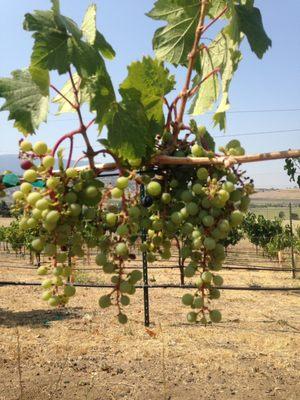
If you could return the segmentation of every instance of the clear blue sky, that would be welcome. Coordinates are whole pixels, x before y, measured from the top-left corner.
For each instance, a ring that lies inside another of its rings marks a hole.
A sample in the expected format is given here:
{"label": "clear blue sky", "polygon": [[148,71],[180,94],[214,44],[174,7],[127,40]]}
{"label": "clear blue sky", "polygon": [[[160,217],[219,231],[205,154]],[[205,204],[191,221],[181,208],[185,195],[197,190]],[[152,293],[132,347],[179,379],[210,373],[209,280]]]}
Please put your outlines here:
{"label": "clear blue sky", "polygon": [[[249,49],[247,43],[243,44],[244,57],[233,83],[230,97],[233,111],[281,109],[300,109],[300,2],[296,0],[275,1],[257,0],[256,4],[262,11],[266,30],[273,42],[273,46],[261,62]],[[98,8],[98,28],[106,37],[116,50],[118,57],[112,62],[108,65],[116,88],[126,75],[126,66],[134,60],[140,59],[143,55],[152,54],[151,41],[154,31],[159,24],[143,15],[153,6],[153,0],[96,0]],[[248,135],[244,137],[238,136],[248,153],[300,148],[300,111],[289,112],[233,113],[228,115],[227,135],[238,135],[252,132],[279,131],[284,132],[275,134]],[[30,34],[22,30],[23,15],[36,9],[50,7],[50,0],[3,1],[0,17],[0,76],[8,76],[11,70],[28,66],[31,52],[32,42]],[[246,169],[254,179],[258,187],[284,187],[291,186],[282,168],[283,161],[246,165]],[[51,108],[48,125],[43,124],[38,134],[38,138],[46,141],[51,146],[60,135],[73,129],[76,124],[75,116],[71,114],[55,117],[55,108]],[[0,127],[2,140],[0,146],[0,154],[11,154],[17,152],[17,143],[20,135],[13,127],[13,123],[7,121],[7,113],[0,113]],[[62,12],[80,23],[85,10],[91,2],[87,0],[75,1],[61,0]],[[213,128],[209,118],[199,118],[215,136],[224,136],[217,139],[217,145],[223,145],[230,139]],[[93,143],[97,138],[97,132],[94,128],[90,133]],[[59,87],[64,81],[54,75],[53,80]],[[78,142],[75,151],[75,157],[80,154],[80,147],[82,143]],[[183,74],[178,70],[178,82],[182,82]],[[286,132],[297,128],[297,132]]]}

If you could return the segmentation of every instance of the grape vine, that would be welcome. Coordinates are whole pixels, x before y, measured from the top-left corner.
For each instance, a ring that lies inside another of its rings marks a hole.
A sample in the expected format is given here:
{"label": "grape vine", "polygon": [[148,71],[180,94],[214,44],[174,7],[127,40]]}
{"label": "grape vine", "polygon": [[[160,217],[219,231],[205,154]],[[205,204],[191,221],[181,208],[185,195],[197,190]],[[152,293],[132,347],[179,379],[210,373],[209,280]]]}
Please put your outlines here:
{"label": "grape vine", "polygon": [[[195,277],[196,291],[183,295],[181,303],[191,308],[187,315],[188,322],[220,322],[221,314],[212,301],[220,297],[219,288],[224,281],[219,274],[224,260],[226,240],[234,229],[241,225],[249,204],[249,196],[253,191],[253,184],[240,169],[233,166],[234,157],[245,155],[245,151],[238,140],[233,140],[216,152],[215,144],[206,127],[198,126],[195,120],[183,121],[187,105],[192,115],[200,115],[218,105],[213,122],[223,130],[226,125],[226,112],[230,106],[228,93],[231,81],[241,59],[240,46],[245,36],[256,55],[261,58],[272,43],[264,31],[260,11],[248,0],[229,1],[219,0],[157,0],[148,16],[156,20],[163,20],[167,24],[156,31],[153,42],[156,59],[146,57],[128,66],[128,76],[118,89],[122,100],[118,102],[104,59],[113,60],[115,51],[96,27],[96,5],[90,5],[81,26],[61,14],[58,0],[52,0],[52,10],[25,14],[24,29],[33,33],[34,44],[29,69],[12,71],[12,77],[0,79],[0,96],[6,100],[2,107],[26,138],[20,140],[20,162],[25,174],[20,189],[13,194],[15,212],[24,211],[18,223],[21,230],[35,232],[30,245],[34,251],[51,257],[51,265],[39,268],[38,273],[44,276],[42,298],[52,306],[64,306],[75,294],[73,257],[83,256],[86,248],[97,248],[96,263],[106,274],[110,274],[114,288],[98,300],[101,308],[116,306],[118,319],[121,324],[127,323],[126,309],[142,276],[138,269],[126,273],[125,264],[134,260],[137,249],[147,253],[148,262],[170,259],[175,237],[180,238],[182,245],[180,251],[185,277]],[[50,148],[42,141],[31,142],[29,138],[47,118],[50,89],[56,93],[54,100],[60,111],[77,113],[79,127],[63,136]],[[155,162],[155,157],[159,156],[224,158],[225,162],[217,164],[212,162],[204,166],[174,166]],[[175,87],[175,81],[163,62],[186,67],[187,73],[184,86],[174,100],[170,100],[170,93]],[[112,188],[100,178],[109,166],[97,166],[96,158],[105,155],[112,159],[120,175]],[[81,158],[88,160],[88,167],[82,170],[71,163],[76,136],[83,137],[86,148]],[[210,45],[202,40],[204,33],[220,19],[225,23]],[[93,149],[87,131],[96,123],[101,136],[99,149]],[[67,75],[68,81],[60,91],[50,80],[52,71]],[[94,117],[86,124],[81,109],[84,103],[88,103]],[[63,147],[67,141],[70,145],[66,163],[63,160]],[[147,232],[146,240],[141,242],[141,229]],[[38,189],[34,183],[39,179],[42,183]],[[58,159],[59,170],[53,169]],[[102,132],[105,126],[107,131],[106,138]]]}

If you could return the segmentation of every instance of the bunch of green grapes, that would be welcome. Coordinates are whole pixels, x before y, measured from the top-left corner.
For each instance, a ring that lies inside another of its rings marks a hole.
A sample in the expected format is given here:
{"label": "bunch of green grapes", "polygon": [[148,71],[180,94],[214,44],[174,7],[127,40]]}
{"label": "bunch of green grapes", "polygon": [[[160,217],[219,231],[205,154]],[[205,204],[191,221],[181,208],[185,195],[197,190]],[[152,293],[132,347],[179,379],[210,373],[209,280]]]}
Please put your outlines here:
{"label": "bunch of green grapes", "polygon": [[[31,249],[37,253],[43,253],[51,259],[49,266],[41,266],[38,270],[38,274],[45,276],[42,286],[45,290],[42,296],[51,306],[65,305],[75,293],[75,288],[71,283],[73,279],[73,266],[71,260],[74,256],[82,257],[84,253],[84,248],[86,244],[91,247],[97,244],[90,239],[86,240],[84,234],[87,221],[92,220],[96,225],[97,206],[101,200],[103,185],[96,177],[93,171],[89,170],[80,172],[72,168],[62,169],[54,174],[53,169],[55,161],[46,144],[42,142],[38,142],[33,145],[27,141],[23,141],[20,146],[22,161],[22,166],[25,170],[20,190],[14,192],[15,209],[19,208],[25,210],[19,222],[20,229],[25,230],[35,229],[36,236],[30,243]],[[102,235],[101,226],[94,225],[94,232],[95,238]],[[44,187],[35,187],[34,184],[39,177],[44,182]]]}

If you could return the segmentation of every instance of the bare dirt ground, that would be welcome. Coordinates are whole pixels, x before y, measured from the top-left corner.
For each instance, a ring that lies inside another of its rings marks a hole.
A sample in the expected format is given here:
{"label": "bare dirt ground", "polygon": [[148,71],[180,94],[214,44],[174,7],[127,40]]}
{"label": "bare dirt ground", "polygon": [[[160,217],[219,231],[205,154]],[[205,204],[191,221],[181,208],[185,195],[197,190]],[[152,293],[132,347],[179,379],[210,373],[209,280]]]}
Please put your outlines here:
{"label": "bare dirt ground", "polygon": [[266,202],[270,202],[282,200],[294,201],[295,200],[299,201],[300,199],[300,193],[299,189],[295,188],[296,189],[257,189],[256,193],[252,195],[251,194],[251,199],[255,201],[256,200],[264,201]]}
{"label": "bare dirt ground", "polygon": [[[127,312],[130,322],[125,326],[120,326],[116,321],[114,309],[100,310],[97,304],[98,298],[108,290],[78,288],[76,296],[65,310],[51,310],[40,298],[41,291],[39,287],[23,287],[1,286],[0,294],[0,400],[64,399],[113,400],[125,399],[136,400],[181,400],[274,399],[295,400],[300,399],[300,292],[222,291],[222,298],[216,301],[216,306],[223,312],[223,322],[217,325],[204,327],[186,324],[186,310],[181,304],[180,297],[186,291],[179,289],[150,289],[151,325],[147,330],[143,325],[143,308],[142,291],[138,289]],[[224,271],[225,285],[252,286],[250,285],[300,287],[300,281],[291,279],[289,272]],[[14,280],[32,282],[38,280],[28,261],[1,253],[0,258],[0,281]],[[257,257],[255,253],[245,254],[243,245],[239,255],[229,254],[230,262],[272,266],[277,265]],[[150,281],[159,283],[168,282],[179,283],[178,269],[168,270],[149,270]],[[107,277],[96,271],[86,271],[97,266],[93,265],[79,265],[83,270],[78,277],[83,282],[107,282]]]}

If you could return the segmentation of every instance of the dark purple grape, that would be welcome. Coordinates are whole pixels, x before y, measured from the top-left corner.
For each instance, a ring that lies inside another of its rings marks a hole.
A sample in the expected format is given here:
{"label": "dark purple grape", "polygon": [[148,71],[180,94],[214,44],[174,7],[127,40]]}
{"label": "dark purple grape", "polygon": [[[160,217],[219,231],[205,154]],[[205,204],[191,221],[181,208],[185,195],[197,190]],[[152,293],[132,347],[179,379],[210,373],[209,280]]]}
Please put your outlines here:
{"label": "dark purple grape", "polygon": [[145,196],[142,200],[141,202],[143,206],[147,208],[150,207],[153,203],[153,198],[150,196]]}

